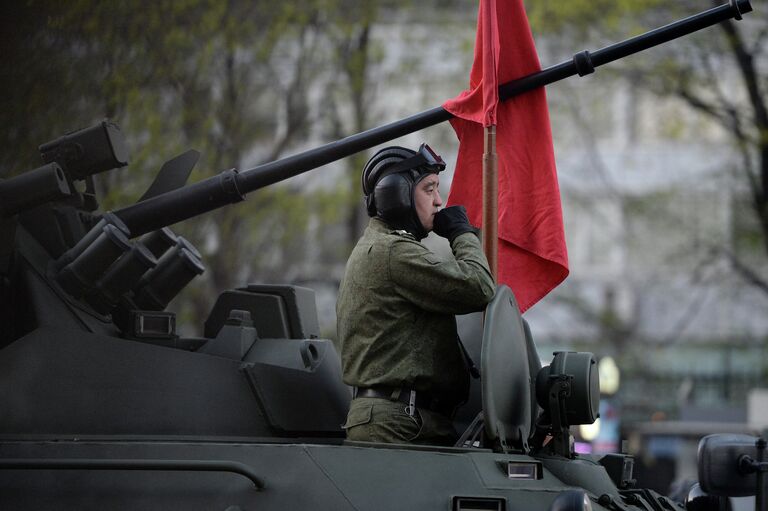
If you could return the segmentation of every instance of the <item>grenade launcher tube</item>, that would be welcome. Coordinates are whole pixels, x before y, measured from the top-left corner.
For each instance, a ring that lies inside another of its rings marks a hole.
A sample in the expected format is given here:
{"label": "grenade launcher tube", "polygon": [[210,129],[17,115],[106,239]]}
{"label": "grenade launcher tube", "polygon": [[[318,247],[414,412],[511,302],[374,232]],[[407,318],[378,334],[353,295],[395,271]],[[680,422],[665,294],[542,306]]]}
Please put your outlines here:
{"label": "grenade launcher tube", "polygon": [[[375,146],[451,119],[453,115],[440,106],[397,121],[362,132],[322,146],[241,172],[230,170],[190,185],[142,201],[114,212],[127,224],[134,237],[199,215],[226,205],[244,200],[244,194],[279,182]],[[500,100],[504,101],[515,96],[575,75],[583,76],[592,73],[597,67],[730,19],[740,20],[742,15],[752,10],[749,0],[730,0],[727,3],[594,52],[585,51],[575,54],[573,59],[501,85],[499,89]]]}

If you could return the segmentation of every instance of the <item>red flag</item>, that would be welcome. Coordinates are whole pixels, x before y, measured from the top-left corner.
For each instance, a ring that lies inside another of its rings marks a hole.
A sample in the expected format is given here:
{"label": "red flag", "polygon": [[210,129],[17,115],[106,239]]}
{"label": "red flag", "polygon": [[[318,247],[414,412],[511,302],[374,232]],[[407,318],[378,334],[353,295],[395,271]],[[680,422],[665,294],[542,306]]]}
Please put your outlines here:
{"label": "red flag", "polygon": [[[559,192],[545,92],[543,88],[523,94],[496,105],[498,85],[541,70],[522,0],[502,0],[496,7],[495,0],[481,0],[474,60],[470,76],[470,89],[444,103],[443,107],[456,116],[451,122],[460,141],[459,155],[447,203],[466,205],[471,223],[480,226],[482,219],[482,180],[483,128],[496,108],[498,166],[499,170],[498,282],[508,285],[513,290],[522,311],[527,310],[568,276],[568,265]],[[495,100],[489,100],[491,87],[495,90]]]}

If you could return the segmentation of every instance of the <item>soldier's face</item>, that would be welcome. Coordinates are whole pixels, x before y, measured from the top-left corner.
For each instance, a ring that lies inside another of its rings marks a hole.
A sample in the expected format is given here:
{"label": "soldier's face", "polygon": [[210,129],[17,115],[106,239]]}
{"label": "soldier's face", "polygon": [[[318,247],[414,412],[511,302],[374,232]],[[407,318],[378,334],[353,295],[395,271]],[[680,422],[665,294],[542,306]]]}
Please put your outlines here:
{"label": "soldier's face", "polygon": [[437,174],[430,174],[421,180],[416,186],[414,194],[414,203],[418,218],[425,230],[429,232],[433,229],[433,224],[434,216],[443,202],[439,192],[439,179]]}

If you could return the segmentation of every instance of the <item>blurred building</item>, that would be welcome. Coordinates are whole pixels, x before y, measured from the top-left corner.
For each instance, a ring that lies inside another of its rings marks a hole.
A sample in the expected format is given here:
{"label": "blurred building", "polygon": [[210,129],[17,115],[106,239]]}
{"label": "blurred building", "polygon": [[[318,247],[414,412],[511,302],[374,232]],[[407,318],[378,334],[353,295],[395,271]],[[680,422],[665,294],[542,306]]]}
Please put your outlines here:
{"label": "blurred building", "polygon": [[[623,369],[622,412],[625,420],[649,420],[653,418],[680,418],[683,411],[693,408],[726,411],[738,409],[745,418],[748,390],[764,384],[767,366],[768,293],[749,282],[734,268],[736,259],[763,276],[768,268],[764,245],[750,241],[760,237],[735,150],[726,136],[703,117],[683,108],[682,103],[658,98],[637,90],[624,80],[598,81],[597,76],[587,91],[582,83],[571,87],[567,101],[579,101],[579,110],[590,112],[594,101],[610,106],[595,117],[563,116],[556,105],[563,102],[550,90],[555,130],[563,132],[568,124],[581,136],[567,135],[555,139],[571,268],[568,280],[527,315],[542,349],[560,346],[580,347],[615,356]],[[681,125],[673,137],[663,127],[674,121]]]}

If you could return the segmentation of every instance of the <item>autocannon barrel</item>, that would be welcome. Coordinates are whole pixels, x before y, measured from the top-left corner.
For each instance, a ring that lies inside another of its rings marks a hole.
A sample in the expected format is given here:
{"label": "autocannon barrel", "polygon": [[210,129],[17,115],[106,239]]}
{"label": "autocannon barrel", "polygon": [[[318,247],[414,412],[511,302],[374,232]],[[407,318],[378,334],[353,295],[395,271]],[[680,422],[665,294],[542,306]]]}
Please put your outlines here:
{"label": "autocannon barrel", "polygon": [[724,4],[634,37],[593,52],[583,51],[575,54],[573,59],[499,86],[499,94],[502,101],[517,95],[575,75],[584,76],[593,72],[595,68],[684,36],[730,19],[740,20],[742,15],[752,11],[750,0],[730,0],[728,4]]}
{"label": "autocannon barrel", "polygon": [[[287,179],[375,146],[448,120],[454,116],[440,106],[398,121],[362,132],[322,146],[241,172],[230,170],[199,182],[140,202],[115,212],[128,226],[135,237],[241,200],[244,194]],[[581,76],[592,73],[596,67],[708,27],[729,19],[741,19],[742,15],[752,10],[749,0],[731,0],[727,3],[627,40],[593,52],[585,51],[575,54],[573,59],[499,86],[500,100],[504,100],[577,74]]]}

